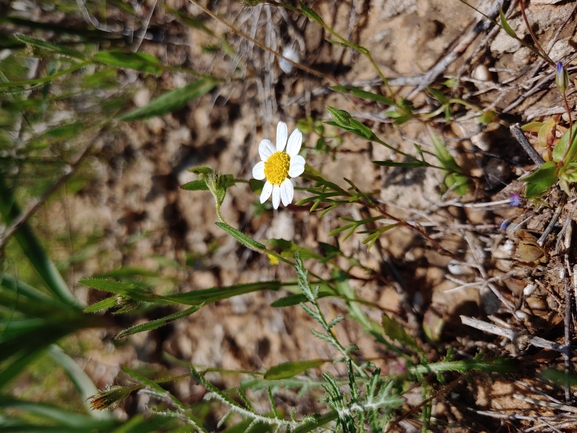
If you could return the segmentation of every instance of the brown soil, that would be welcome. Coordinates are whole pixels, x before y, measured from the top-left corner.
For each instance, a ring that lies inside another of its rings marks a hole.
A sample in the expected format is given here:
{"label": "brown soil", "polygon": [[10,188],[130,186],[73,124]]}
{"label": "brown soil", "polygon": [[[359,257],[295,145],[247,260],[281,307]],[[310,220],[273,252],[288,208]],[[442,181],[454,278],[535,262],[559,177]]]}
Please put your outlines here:
{"label": "brown soil", "polygon": [[[410,99],[418,111],[429,112],[437,108],[429,93],[415,91],[415,81],[449,91],[441,84],[451,77],[459,80],[451,96],[498,113],[499,119],[483,129],[476,119],[478,112],[455,104],[456,119],[447,125],[441,112],[427,127],[417,121],[395,127],[383,113],[384,107],[328,90],[326,76],[381,94],[387,90],[366,58],[327,41],[330,36],[307,18],[272,6],[245,7],[236,2],[219,2],[213,11],[277,52],[293,43],[303,63],[323,76],[296,69],[284,74],[272,54],[235,35],[230,41],[241,55],[239,60],[205,53],[202,48],[217,41],[195,28],[185,27],[158,6],[149,25],[166,33],[164,43],[143,41],[141,51],[151,52],[171,65],[183,65],[220,76],[232,76],[237,60],[243,79],[223,86],[175,113],[139,123],[123,123],[100,135],[89,164],[96,179],[79,193],[53,205],[46,212],[47,219],[66,213],[70,218],[68,229],[79,237],[104,232],[97,253],[77,267],[69,280],[88,304],[104,296],[75,283],[79,278],[125,266],[139,266],[158,272],[157,291],[188,291],[247,282],[295,279],[294,269],[283,264],[272,266],[268,259],[241,246],[214,225],[217,218],[210,193],[181,191],[178,186],[196,178],[186,169],[202,165],[249,180],[261,138],[273,138],[277,121],[284,120],[291,130],[301,118],[329,121],[327,105],[348,111],[389,144],[414,155],[415,143],[432,152],[430,130],[442,137],[461,167],[472,177],[474,186],[464,198],[440,192],[444,174],[438,170],[385,168],[370,164],[375,160],[401,160],[386,148],[327,126],[330,154],[315,151],[318,134],[305,134],[307,163],[345,188],[344,177],[382,201],[388,212],[423,226],[431,238],[458,256],[460,265],[427,240],[404,228],[385,233],[371,250],[361,243],[365,235],[357,234],[339,244],[343,252],[357,258],[373,273],[356,271],[350,284],[358,296],[376,305],[365,311],[378,322],[383,312],[395,318],[424,343],[430,362],[439,361],[451,346],[464,358],[485,350],[488,356],[513,357],[523,366],[507,380],[478,373],[437,397],[432,413],[439,422],[438,431],[487,431],[506,428],[512,431],[565,423],[571,413],[538,405],[547,399],[540,391],[564,401],[563,390],[544,384],[537,375],[543,367],[563,366],[562,354],[463,326],[461,314],[516,331],[527,338],[536,336],[563,344],[565,293],[575,260],[570,244],[556,253],[554,235],[544,244],[544,260],[519,258],[519,235],[499,228],[506,218],[513,224],[532,216],[525,228],[540,237],[557,207],[563,205],[556,231],[572,216],[572,203],[556,193],[547,197],[548,208],[524,201],[521,207],[483,210],[462,205],[504,199],[524,188],[515,180],[535,167],[509,133],[508,124],[549,118],[564,113],[562,100],[554,85],[554,69],[495,26],[470,37],[481,16],[459,0],[389,0],[340,2],[321,0],[309,4],[334,30],[368,49],[398,94]],[[262,370],[286,361],[340,357],[333,348],[311,337],[310,329],[317,327],[299,307],[273,308],[269,304],[287,293],[266,292],[242,296],[207,306],[188,318],[119,344],[107,333],[85,357],[84,365],[99,387],[112,383],[121,363],[151,363],[165,369],[182,370],[177,361],[226,369]],[[222,209],[225,220],[261,242],[280,237],[321,253],[319,242],[336,243],[328,233],[343,223],[339,217],[362,218],[361,209],[350,204],[324,215],[294,206],[276,211],[258,206],[258,196],[242,183],[229,190]],[[532,1],[526,12],[540,43],[553,59],[570,65],[574,57],[575,27],[572,2]],[[356,344],[361,355],[388,371],[399,362],[349,317],[336,331],[343,345]],[[133,104],[141,107],[164,89],[180,88],[189,78],[177,73],[166,73],[157,79],[125,70],[126,83],[135,89]],[[186,1],[170,0],[165,5],[197,17],[217,33],[229,30]],[[508,12],[508,22],[522,40],[532,44],[517,6]],[[457,58],[427,84],[423,76],[459,47]],[[321,303],[328,316],[347,313],[341,300],[326,299]],[[173,390],[186,402],[196,402],[201,396],[184,383]],[[420,404],[421,388],[407,394],[406,411]],[[310,271],[327,276],[329,269],[310,260]],[[119,331],[137,319],[117,316]],[[144,317],[151,319],[175,310],[149,310]],[[411,431],[413,420],[397,424],[398,431]],[[335,375],[345,375],[342,365],[326,367]],[[476,7],[486,11],[493,3],[482,0]],[[528,283],[537,287],[531,294],[522,294]],[[306,197],[306,192],[296,190],[296,201]],[[574,90],[571,86],[568,99],[573,107]],[[230,386],[238,377],[223,377]],[[434,338],[426,339],[422,325]],[[565,278],[558,275],[568,265]],[[297,185],[311,185],[304,178]]]}

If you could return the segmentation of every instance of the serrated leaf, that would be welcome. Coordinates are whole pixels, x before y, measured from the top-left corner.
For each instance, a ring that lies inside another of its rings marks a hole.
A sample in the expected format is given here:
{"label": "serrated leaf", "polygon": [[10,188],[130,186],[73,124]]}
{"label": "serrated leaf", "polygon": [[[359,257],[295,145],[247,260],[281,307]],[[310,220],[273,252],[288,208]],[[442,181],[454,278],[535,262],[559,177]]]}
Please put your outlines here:
{"label": "serrated leaf", "polygon": [[191,101],[204,95],[214,88],[218,82],[211,78],[202,78],[179,89],[175,89],[167,92],[158,97],[145,106],[134,110],[124,115],[119,117],[119,120],[128,121],[138,120],[156,116],[163,115],[178,109],[184,106]]}
{"label": "serrated leaf", "polygon": [[233,227],[228,224],[221,222],[214,223],[220,228],[229,234],[233,237],[240,243],[245,246],[256,251],[261,251],[266,250],[266,247],[262,244],[251,238],[237,229]]}
{"label": "serrated leaf", "polygon": [[311,368],[318,368],[328,361],[321,359],[317,359],[315,360],[311,360],[283,363],[270,368],[264,374],[264,379],[269,380],[277,380],[291,378]]}
{"label": "serrated leaf", "polygon": [[94,54],[93,57],[96,61],[109,65],[136,70],[157,75],[162,74],[164,66],[153,54],[139,52],[135,53],[129,53],[110,51],[101,51]]}

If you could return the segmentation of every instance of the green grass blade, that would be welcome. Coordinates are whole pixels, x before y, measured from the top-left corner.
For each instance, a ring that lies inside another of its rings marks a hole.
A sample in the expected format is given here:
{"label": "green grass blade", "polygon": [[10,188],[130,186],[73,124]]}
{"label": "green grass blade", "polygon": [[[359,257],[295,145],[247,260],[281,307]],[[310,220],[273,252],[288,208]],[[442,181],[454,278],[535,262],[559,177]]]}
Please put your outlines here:
{"label": "green grass blade", "polygon": [[311,360],[292,362],[286,362],[272,367],[265,372],[263,377],[267,380],[276,380],[290,378],[295,376],[309,369],[318,368],[330,360],[316,359],[315,360]]}
{"label": "green grass blade", "polygon": [[[32,231],[27,223],[23,223],[15,233],[14,236],[24,253],[32,265],[41,277],[50,291],[60,300],[65,303],[72,306],[79,307],[79,303],[70,290],[60,274],[54,265],[49,259],[44,249]],[[11,224],[20,216],[20,210],[15,202],[13,194],[6,184],[1,172],[0,175],[0,212],[7,226]]]}
{"label": "green grass blade", "polygon": [[159,76],[163,71],[163,63],[150,53],[129,53],[105,51],[102,51],[94,54],[93,58],[99,62],[109,65],[150,73]]}
{"label": "green grass blade", "polygon": [[[105,429],[113,427],[118,422],[109,416],[109,420],[105,422],[93,419],[89,416],[76,413],[65,410],[52,405],[21,400],[0,394],[0,409],[17,409],[25,411],[46,419],[58,424],[61,428],[70,427],[68,428],[82,429],[82,431],[89,431],[92,429]],[[42,428],[38,424],[35,428]]]}
{"label": "green grass blade", "polygon": [[70,379],[80,394],[85,407],[87,411],[94,419],[103,420],[113,420],[114,418],[110,412],[106,411],[98,411],[92,410],[89,401],[88,401],[90,397],[98,393],[98,390],[92,381],[76,362],[59,347],[55,345],[51,345],[48,349],[49,354],[61,367]]}
{"label": "green grass blade", "polygon": [[172,90],[165,93],[153,100],[146,106],[136,109],[124,115],[119,117],[119,120],[128,121],[133,121],[166,114],[178,109],[184,106],[189,102],[202,96],[214,88],[218,82],[211,78],[203,78],[181,88]]}

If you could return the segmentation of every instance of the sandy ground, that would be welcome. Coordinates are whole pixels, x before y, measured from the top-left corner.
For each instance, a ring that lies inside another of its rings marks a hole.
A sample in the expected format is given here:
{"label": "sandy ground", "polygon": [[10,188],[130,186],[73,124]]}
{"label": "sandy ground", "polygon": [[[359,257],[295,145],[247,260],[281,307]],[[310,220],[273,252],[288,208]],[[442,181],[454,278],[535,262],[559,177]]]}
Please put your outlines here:
{"label": "sandy ground", "polygon": [[[517,261],[512,266],[526,270],[513,283],[498,279],[511,270],[511,259],[503,249],[508,239],[519,244],[514,235],[498,228],[506,218],[517,222],[536,206],[523,201],[523,207],[481,210],[461,205],[503,199],[524,188],[514,181],[535,167],[508,132],[508,124],[549,118],[563,113],[562,99],[554,87],[554,69],[495,26],[479,32],[474,27],[483,17],[457,0],[388,0],[340,2],[322,0],[310,5],[336,31],[368,49],[397,94],[409,98],[419,113],[435,111],[436,103],[429,93],[413,91],[418,84],[432,85],[477,107],[454,104],[455,119],[447,123],[441,113],[427,124],[415,121],[397,127],[384,114],[385,106],[329,91],[327,77],[385,95],[387,90],[366,57],[328,42],[329,35],[305,17],[270,6],[243,7],[223,2],[212,10],[276,52],[291,46],[305,65],[323,76],[296,69],[285,74],[272,54],[239,37],[230,37],[240,59],[204,53],[203,46],[216,41],[197,29],[184,26],[159,7],[150,22],[168,36],[162,44],[144,40],[141,48],[176,66],[183,65],[220,76],[238,78],[172,114],[137,123],[120,123],[96,137],[94,150],[83,169],[96,175],[78,194],[52,204],[43,214],[52,230],[70,230],[79,239],[100,233],[95,254],[77,265],[67,279],[87,303],[104,296],[78,285],[79,278],[125,266],[140,266],[156,272],[155,290],[183,292],[246,282],[293,279],[295,270],[245,249],[213,224],[217,218],[210,193],[182,191],[178,186],[196,178],[187,169],[201,164],[246,180],[258,158],[257,146],[262,138],[272,138],[279,119],[294,128],[300,119],[330,120],[326,105],[347,110],[392,146],[414,155],[416,144],[432,152],[431,131],[441,136],[457,161],[474,182],[466,197],[440,193],[443,175],[439,170],[386,168],[370,163],[375,160],[402,160],[389,149],[331,127],[325,128],[330,153],[317,151],[318,134],[305,133],[306,163],[345,188],[344,177],[379,199],[388,212],[421,225],[431,237],[460,258],[461,264],[450,263],[451,258],[412,231],[400,229],[387,232],[369,252],[358,234],[339,244],[344,252],[361,260],[370,272],[356,272],[349,286],[375,306],[365,311],[378,322],[384,311],[424,341],[423,327],[434,334],[434,342],[424,343],[431,361],[438,361],[450,346],[471,356],[481,348],[491,354],[515,357],[527,363],[509,382],[476,374],[453,390],[453,398],[439,398],[434,416],[465,431],[486,431],[508,425],[518,428],[539,423],[498,419],[498,415],[550,413],[513,395],[535,396],[530,385],[557,396],[558,392],[536,380],[535,370],[563,362],[560,355],[536,348],[506,346],[507,340],[461,325],[461,313],[487,322],[490,315],[522,333],[554,341],[563,335],[564,282],[546,276],[563,264],[556,258],[535,265]],[[195,314],[156,331],[131,337],[130,343],[113,341],[114,332],[100,334],[82,362],[100,388],[115,381],[119,363],[153,363],[159,368],[179,369],[177,361],[227,369],[263,370],[284,361],[338,357],[333,348],[310,337],[313,323],[299,307],[271,308],[270,303],[287,294],[283,291],[249,294],[204,307]],[[276,210],[258,205],[258,196],[244,183],[230,189],[222,209],[225,220],[261,242],[280,237],[321,253],[320,242],[335,244],[329,232],[342,224],[341,217],[360,219],[362,208],[345,205],[323,217],[296,207]],[[553,59],[571,66],[576,42],[572,2],[532,1],[526,12],[540,43]],[[143,106],[162,90],[183,86],[189,77],[171,72],[155,78],[124,71],[121,75],[133,93],[134,106]],[[356,344],[363,356],[387,369],[397,361],[349,318],[336,331],[343,344]],[[226,30],[191,3],[174,0],[165,5],[198,17],[217,31]],[[521,39],[531,42],[518,7],[508,12],[508,22]],[[343,301],[328,299],[321,304],[329,316],[346,313]],[[495,277],[495,285],[509,303],[508,309],[485,284],[459,286]],[[498,112],[498,120],[483,129],[476,119],[480,110]],[[184,401],[193,402],[201,398],[186,383],[174,389]],[[530,229],[542,232],[552,213],[541,208]],[[454,59],[427,83],[426,74],[454,53]],[[119,330],[143,318],[117,316]],[[310,270],[328,276],[329,269],[310,260]],[[148,320],[175,310],[149,310],[143,315]],[[532,296],[523,297],[523,286],[539,280]],[[459,82],[451,91],[442,85],[449,78]],[[483,0],[476,7],[486,12],[493,3]],[[310,180],[298,179],[297,186],[310,186]],[[68,224],[52,216],[68,214]],[[571,218],[568,204],[560,219]],[[342,376],[341,365],[327,368]],[[573,107],[574,87],[569,88],[569,101]],[[560,199],[551,197],[551,204],[563,205]],[[511,312],[526,311],[521,320]],[[296,200],[308,195],[297,189]]]}

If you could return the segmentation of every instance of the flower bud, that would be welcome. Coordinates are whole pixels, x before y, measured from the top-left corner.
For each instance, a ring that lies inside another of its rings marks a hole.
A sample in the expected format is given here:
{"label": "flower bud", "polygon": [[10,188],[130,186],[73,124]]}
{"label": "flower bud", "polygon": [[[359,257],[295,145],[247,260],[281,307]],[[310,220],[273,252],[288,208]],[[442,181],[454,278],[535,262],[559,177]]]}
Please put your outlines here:
{"label": "flower bud", "polygon": [[564,67],[562,62],[558,62],[556,65],[556,73],[555,82],[557,87],[560,91],[561,93],[565,93],[567,87],[569,82],[569,78],[568,73],[566,68]]}

